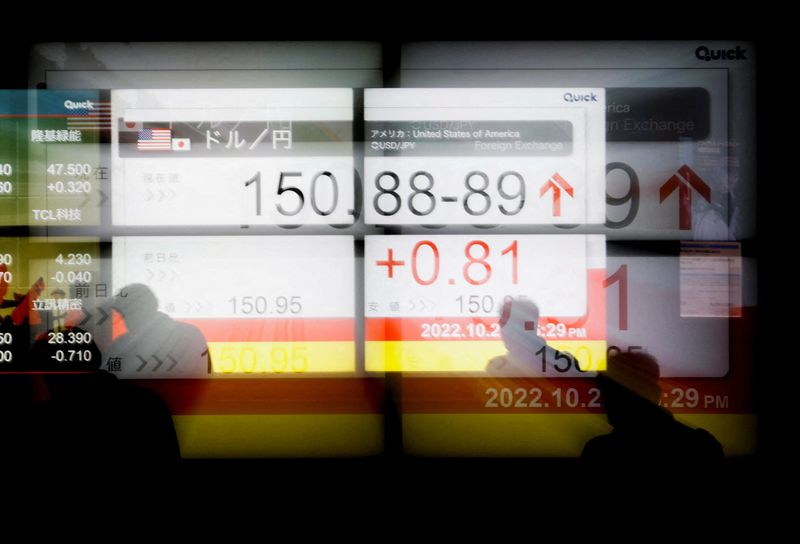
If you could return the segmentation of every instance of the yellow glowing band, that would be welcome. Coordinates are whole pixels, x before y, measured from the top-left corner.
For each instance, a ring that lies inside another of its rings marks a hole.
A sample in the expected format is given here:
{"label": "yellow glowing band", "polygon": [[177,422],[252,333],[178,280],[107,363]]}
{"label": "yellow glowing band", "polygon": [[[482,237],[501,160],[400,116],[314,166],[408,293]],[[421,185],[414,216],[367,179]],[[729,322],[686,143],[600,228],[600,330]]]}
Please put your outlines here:
{"label": "yellow glowing band", "polygon": [[[483,371],[490,359],[506,354],[506,349],[502,341],[367,341],[365,349],[367,371],[410,372],[416,371],[427,372],[476,372]],[[547,344],[557,350],[572,353],[578,360],[583,371],[605,370],[606,364],[606,341],[552,341]]]}
{"label": "yellow glowing band", "polygon": [[208,345],[212,363],[213,372],[223,374],[293,374],[323,372],[351,372],[355,370],[355,346],[353,342],[343,341],[328,341],[312,342],[209,342]]}
{"label": "yellow glowing band", "polygon": [[[405,414],[403,418],[403,441],[406,453],[423,456],[470,456],[489,457],[504,456],[539,457],[576,457],[580,455],[586,442],[593,437],[608,433],[611,429],[604,414]],[[679,420],[693,427],[701,427],[710,432],[722,444],[726,456],[748,455],[755,451],[756,441],[756,419],[754,415],[731,414],[680,414]]]}
{"label": "yellow glowing band", "polygon": [[383,450],[383,414],[267,415],[186,415],[173,417],[183,458],[227,458],[368,456],[380,454]]}

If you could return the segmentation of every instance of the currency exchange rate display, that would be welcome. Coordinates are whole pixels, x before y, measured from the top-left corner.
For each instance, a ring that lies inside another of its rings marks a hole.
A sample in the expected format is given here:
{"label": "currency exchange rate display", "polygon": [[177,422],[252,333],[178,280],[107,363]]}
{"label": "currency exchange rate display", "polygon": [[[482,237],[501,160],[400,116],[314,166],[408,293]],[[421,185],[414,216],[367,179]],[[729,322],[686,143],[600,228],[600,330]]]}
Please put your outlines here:
{"label": "currency exchange rate display", "polygon": [[[123,379],[134,379],[159,392],[172,406],[183,450],[190,456],[257,456],[362,455],[381,451],[381,376],[367,377],[359,370],[356,355],[354,244],[352,236],[334,236],[129,236],[112,238],[111,263],[116,309],[123,318],[106,324],[105,333],[108,371]],[[224,438],[232,432],[248,439],[233,446]]]}
{"label": "currency exchange rate display", "polygon": [[[605,298],[602,284],[605,276],[605,242],[602,236],[566,235],[562,236],[449,235],[445,236],[369,236],[365,242],[365,293],[366,365],[368,370],[481,373],[491,369],[490,361],[505,354],[515,341],[524,341],[524,335],[548,341],[532,349],[529,364],[501,371],[522,376],[553,376],[576,375],[605,368]],[[522,323],[515,322],[526,306],[535,307],[540,314]]]}
{"label": "currency exchange rate display", "polygon": [[[113,238],[113,285],[125,295],[127,285],[147,284],[168,316],[197,328],[208,345],[172,364],[164,364],[156,355],[145,352],[126,354],[117,371],[120,376],[149,378],[230,376],[253,377],[275,374],[351,373],[355,372],[354,262],[352,237],[139,237]],[[208,288],[208,276],[226,278]],[[215,259],[208,259],[209,251],[213,251]]]}
{"label": "currency exchange rate display", "polygon": [[[604,279],[607,353],[647,353],[659,364],[660,404],[686,423],[711,430],[728,454],[752,452],[755,446],[752,388],[756,260],[748,257],[755,237],[754,88],[752,53],[747,44],[674,42],[660,44],[492,43],[410,44],[404,47],[401,74],[402,85],[420,92],[450,88],[458,93],[469,87],[476,96],[500,80],[512,88],[563,88],[567,85],[604,88],[604,216],[601,224],[539,225],[537,232],[604,234],[607,240]],[[426,455],[577,455],[588,436],[600,433],[589,413],[598,408],[579,383],[494,381],[472,379],[406,377],[403,383],[406,446]],[[520,428],[551,428],[554,420],[572,433],[521,433]],[[483,232],[483,237],[507,230],[499,220]],[[743,53],[723,58],[708,51],[730,51]]]}
{"label": "currency exchange rate display", "polygon": [[752,51],[741,58],[711,60],[706,51],[742,50],[743,44],[675,42],[663,43],[521,43],[509,44],[494,43],[410,44],[404,48],[401,78],[403,87],[472,88],[475,94],[501,80],[508,87],[531,87],[562,88],[567,85],[604,88],[606,203],[605,232],[611,239],[673,240],[688,239],[710,240],[747,239],[755,233],[754,130],[754,67]]}
{"label": "currency exchange rate display", "polygon": [[[85,278],[74,277],[61,288],[69,298],[71,288],[84,298],[84,314],[71,313],[61,327],[81,326],[102,352],[101,371],[158,393],[171,409],[183,457],[288,457],[373,455],[382,452],[382,375],[366,375],[358,357],[356,246],[352,233],[341,229],[354,223],[360,204],[354,193],[353,122],[356,89],[381,83],[380,48],[367,43],[313,44],[229,44],[224,64],[216,60],[217,48],[200,45],[87,44],[79,50],[65,44],[40,44],[32,54],[31,75],[36,87],[63,90],[22,91],[24,108],[8,109],[9,115],[55,113],[34,108],[49,93],[61,93],[76,103],[99,94],[103,102],[102,118],[91,141],[93,186],[95,222],[48,223],[47,240],[52,242],[76,231],[97,236],[93,264],[99,268],[100,285],[79,285]],[[27,151],[25,131],[18,128],[4,151],[15,152],[23,174],[36,156]],[[10,337],[13,344],[27,346],[53,323],[43,321],[37,329]],[[23,293],[17,269],[9,269],[14,308]],[[75,158],[64,162],[59,181],[70,182]],[[68,349],[79,352],[74,335],[55,333]],[[38,225],[21,214],[8,225]],[[26,261],[24,252],[9,258],[9,268]],[[298,229],[335,236],[292,236]],[[34,207],[14,196],[13,204],[24,210]]]}
{"label": "currency exchange rate display", "polygon": [[[135,225],[346,224],[353,222],[354,210],[352,136],[353,109],[351,89],[183,90],[113,91],[112,161],[114,178],[125,182],[115,185],[113,215],[115,225]],[[214,213],[208,213],[208,202],[216,202]]]}
{"label": "currency exchange rate display", "polygon": [[[611,431],[601,384],[614,376],[619,356],[646,357],[656,368],[646,375],[649,400],[687,425],[707,429],[730,456],[756,450],[753,387],[757,260],[752,45],[732,42],[596,43],[407,43],[393,53],[374,43],[230,43],[224,53],[208,44],[39,44],[31,50],[30,90],[0,90],[0,378],[100,373],[159,394],[169,408],[184,458],[345,457],[400,453],[418,456],[578,457],[588,441]],[[43,341],[52,348],[45,361],[30,356]],[[737,58],[711,55],[711,51],[747,51]],[[398,70],[382,67],[391,52]]]}
{"label": "currency exchange rate display", "polygon": [[561,89],[392,89],[368,90],[365,94],[365,222],[377,224],[540,224],[599,223],[604,220],[604,90],[597,88],[567,88]]}

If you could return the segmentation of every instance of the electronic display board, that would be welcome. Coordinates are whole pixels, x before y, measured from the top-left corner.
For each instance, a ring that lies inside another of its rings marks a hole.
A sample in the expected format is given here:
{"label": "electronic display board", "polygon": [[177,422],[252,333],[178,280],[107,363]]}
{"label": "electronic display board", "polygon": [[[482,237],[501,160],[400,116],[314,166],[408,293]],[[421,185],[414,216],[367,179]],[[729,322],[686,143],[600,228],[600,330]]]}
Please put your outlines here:
{"label": "electronic display board", "polygon": [[[176,362],[159,365],[159,357],[154,354],[129,350],[118,371],[119,376],[156,378],[184,377],[199,378],[221,376],[253,377],[268,374],[293,374],[355,371],[354,266],[352,237],[148,237],[115,237],[112,242],[113,284],[115,291],[127,297],[127,285],[146,285],[158,301],[160,311],[171,318],[194,327],[208,343]],[[155,348],[173,348],[165,337],[163,343],[153,342]],[[136,300],[122,304],[138,309]],[[209,288],[209,278],[220,278]],[[160,359],[167,359],[170,355],[165,352]]]}
{"label": "electronic display board", "polygon": [[365,222],[372,224],[540,224],[601,223],[604,219],[604,90],[596,88],[559,89],[389,89],[367,90],[365,94]]}
{"label": "electronic display board", "polygon": [[0,226],[44,225],[61,226],[100,225],[100,202],[106,199],[100,184],[109,177],[108,169],[101,158],[101,143],[110,126],[110,103],[106,94],[95,90],[49,91],[0,90]]}
{"label": "electronic display board", "polygon": [[[348,89],[188,90],[113,91],[112,167],[115,181],[113,195],[113,219],[115,224],[138,225],[343,224],[353,223],[352,91]],[[207,202],[215,202],[215,213],[208,213]]]}
{"label": "electronic display board", "polygon": [[[755,428],[749,379],[754,361],[749,346],[754,334],[756,263],[741,254],[755,236],[754,83],[751,45],[724,42],[614,43],[544,42],[486,43],[430,43],[406,44],[402,50],[400,85],[416,92],[480,93],[499,82],[520,92],[531,87],[561,89],[569,85],[604,89],[605,208],[603,224],[540,225],[536,233],[589,233],[606,235],[608,252],[602,284],[605,292],[607,354],[645,353],[658,362],[662,405],[683,421],[712,430],[729,454],[753,452]],[[590,381],[552,382],[509,380],[496,383],[478,378],[424,378],[406,373],[403,382],[404,438],[407,449],[421,455],[577,455],[590,436],[603,433],[592,414],[599,389],[591,389]],[[509,230],[501,220],[486,226],[482,237]],[[750,53],[728,57],[707,53],[730,50]],[[520,428],[544,429],[526,439]],[[569,432],[543,432],[570,428]]]}
{"label": "electronic display board", "polygon": [[[369,236],[365,243],[365,287],[366,369],[371,370],[402,371],[406,374],[417,372],[495,372],[489,362],[510,350],[518,334],[522,361],[509,364],[502,374],[537,375],[576,375],[605,368],[605,300],[602,285],[605,269],[605,243],[601,236],[564,235],[560,236],[482,236],[448,235],[422,238],[417,236]],[[534,312],[526,321],[523,317],[526,302]],[[526,335],[532,339],[528,348]]]}
{"label": "electronic display board", "polygon": [[[470,43],[407,43],[402,52],[401,77],[402,87],[474,88],[496,87],[498,80],[510,88],[583,86],[605,88],[606,194],[605,234],[612,239],[674,240],[678,239],[729,240],[749,238],[755,234],[754,53],[749,45],[726,42],[556,42]],[[707,52],[737,49],[748,51],[743,57],[711,57]]]}
{"label": "electronic display board", "polygon": [[[753,46],[731,42],[403,43],[396,75],[384,70],[380,43],[261,43],[250,44],[152,43],[39,44],[31,51],[30,90],[0,91],[0,316],[0,375],[100,372],[159,394],[171,412],[183,457],[288,457],[377,455],[394,439],[406,455],[578,457],[587,441],[610,430],[600,385],[621,354],[646,354],[658,363],[655,404],[688,425],[709,430],[729,456],[752,453],[755,447],[752,382],[756,268]],[[57,350],[43,363],[26,357],[29,346],[45,339]],[[749,51],[736,58],[713,57],[713,50]],[[384,424],[398,411],[399,429]]]}

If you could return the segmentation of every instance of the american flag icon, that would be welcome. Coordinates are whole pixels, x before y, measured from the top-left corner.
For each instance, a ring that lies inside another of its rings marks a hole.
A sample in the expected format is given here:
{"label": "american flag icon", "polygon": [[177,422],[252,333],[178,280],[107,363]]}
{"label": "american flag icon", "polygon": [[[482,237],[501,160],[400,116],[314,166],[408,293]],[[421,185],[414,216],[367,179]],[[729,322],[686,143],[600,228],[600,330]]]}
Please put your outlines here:
{"label": "american flag icon", "polygon": [[167,151],[171,151],[171,129],[159,128],[146,128],[138,131],[137,149],[144,151],[159,151],[163,150]]}
{"label": "american flag icon", "polygon": [[67,119],[67,129],[91,130],[94,131],[106,129],[110,129],[111,125],[111,105],[109,101],[87,101],[90,107],[86,107],[71,111]]}

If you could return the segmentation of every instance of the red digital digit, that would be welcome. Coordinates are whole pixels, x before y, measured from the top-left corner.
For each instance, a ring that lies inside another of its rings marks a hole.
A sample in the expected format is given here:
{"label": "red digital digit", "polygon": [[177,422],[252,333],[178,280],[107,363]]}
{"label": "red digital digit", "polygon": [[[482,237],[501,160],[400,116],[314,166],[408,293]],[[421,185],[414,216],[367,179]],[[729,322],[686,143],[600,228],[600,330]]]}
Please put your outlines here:
{"label": "red digital digit", "polygon": [[[422,240],[415,245],[412,251],[412,274],[416,282],[421,285],[429,285],[435,282],[438,277],[440,265],[439,252],[437,246],[432,242],[428,240]],[[434,270],[430,277],[426,280],[422,279],[418,273],[417,258],[419,250],[424,246],[427,246],[432,250],[434,259]]]}
{"label": "red digital digit", "polygon": [[518,249],[517,240],[514,240],[508,247],[501,251],[501,255],[505,255],[511,252],[512,258],[512,284],[518,284],[518,265],[517,267],[518,259]]}
{"label": "red digital digit", "polygon": [[[468,261],[463,268],[463,274],[466,281],[472,285],[483,285],[490,279],[492,272],[491,266],[486,261],[490,252],[488,245],[484,241],[474,240],[467,244],[464,251]],[[470,274],[470,270],[473,265],[479,265],[483,267],[485,274],[482,279],[473,279]],[[476,246],[483,248],[483,255],[477,258],[472,255],[472,248]]]}

